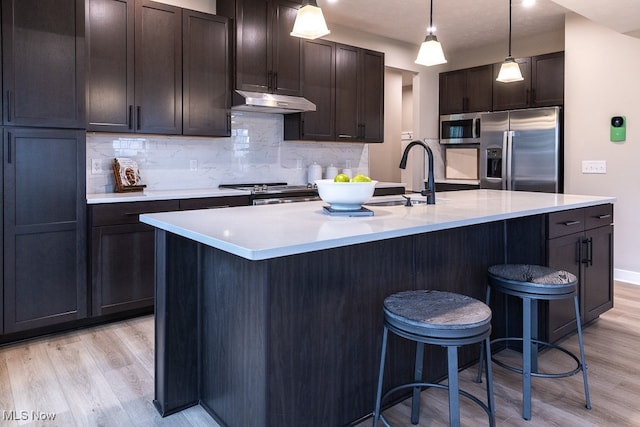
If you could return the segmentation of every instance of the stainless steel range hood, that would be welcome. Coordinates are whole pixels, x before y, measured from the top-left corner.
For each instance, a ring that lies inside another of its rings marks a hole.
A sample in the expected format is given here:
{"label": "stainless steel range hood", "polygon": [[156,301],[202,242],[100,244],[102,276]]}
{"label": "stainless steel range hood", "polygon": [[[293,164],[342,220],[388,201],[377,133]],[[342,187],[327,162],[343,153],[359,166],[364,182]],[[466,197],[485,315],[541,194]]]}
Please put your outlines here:
{"label": "stainless steel range hood", "polygon": [[233,97],[233,103],[232,110],[268,113],[283,114],[311,111],[316,111],[316,105],[305,98],[300,97],[254,92],[235,90]]}

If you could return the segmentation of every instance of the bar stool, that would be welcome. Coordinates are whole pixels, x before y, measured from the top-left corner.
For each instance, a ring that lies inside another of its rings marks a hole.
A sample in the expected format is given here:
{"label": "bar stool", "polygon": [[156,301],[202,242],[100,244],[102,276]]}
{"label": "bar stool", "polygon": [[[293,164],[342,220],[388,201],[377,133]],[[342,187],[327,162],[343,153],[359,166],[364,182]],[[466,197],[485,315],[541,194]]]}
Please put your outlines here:
{"label": "bar stool", "polygon": [[[577,277],[569,272],[536,265],[514,264],[492,265],[488,270],[488,282],[486,298],[486,304],[490,303],[491,290],[518,297],[522,300],[523,313],[522,320],[523,336],[493,339],[490,344],[508,341],[522,341],[522,369],[516,368],[494,358],[493,361],[500,366],[522,375],[522,402],[523,408],[522,413],[525,420],[531,420],[531,377],[560,378],[572,376],[581,371],[583,376],[586,404],[587,409],[591,409],[587,375],[587,366],[585,358],[577,292]],[[574,303],[579,345],[580,359],[574,354],[561,346],[538,340],[538,329],[537,320],[538,300],[554,300],[573,298]],[[544,373],[538,372],[537,360],[538,352],[538,345],[543,345],[560,351],[573,358],[576,363],[576,368],[569,371],[557,373]],[[483,357],[492,353],[481,351],[477,382],[481,382]]]}
{"label": "bar stool", "polygon": [[[420,392],[422,387],[431,387],[448,389],[450,426],[460,426],[459,395],[469,398],[483,408],[488,415],[490,425],[495,426],[495,411],[492,386],[489,342],[491,330],[491,311],[487,304],[470,297],[448,292],[424,290],[397,292],[384,300],[384,324],[381,356],[373,423],[375,427],[381,419],[386,426],[390,426],[381,412],[381,407],[385,399],[391,394],[403,389],[413,388],[411,421],[416,425],[419,421]],[[414,376],[414,382],[395,387],[382,396],[382,390],[388,335],[389,330],[399,336],[416,342],[416,350]],[[487,404],[464,390],[459,390],[458,377],[458,346],[466,345],[485,342],[487,379]],[[424,344],[440,345],[447,348],[448,358],[448,385],[422,382],[422,374],[424,350]]]}

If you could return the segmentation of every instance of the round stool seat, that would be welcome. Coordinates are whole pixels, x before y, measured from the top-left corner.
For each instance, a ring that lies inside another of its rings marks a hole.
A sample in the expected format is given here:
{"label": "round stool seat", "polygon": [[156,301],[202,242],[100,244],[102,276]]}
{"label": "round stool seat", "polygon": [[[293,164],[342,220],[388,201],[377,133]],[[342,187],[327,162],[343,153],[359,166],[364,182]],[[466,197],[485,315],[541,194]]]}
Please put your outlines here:
{"label": "round stool seat", "polygon": [[562,295],[570,295],[576,292],[577,288],[577,277],[569,272],[538,265],[518,264],[504,264],[491,266],[488,270],[490,285],[500,291],[507,293],[519,293],[539,295],[543,296]]}
{"label": "round stool seat", "polygon": [[413,290],[400,292],[387,297],[384,302],[384,312],[387,322],[394,327],[418,335],[434,338],[446,338],[469,337],[482,334],[491,327],[491,310],[485,303],[468,296],[448,292],[429,290]]}

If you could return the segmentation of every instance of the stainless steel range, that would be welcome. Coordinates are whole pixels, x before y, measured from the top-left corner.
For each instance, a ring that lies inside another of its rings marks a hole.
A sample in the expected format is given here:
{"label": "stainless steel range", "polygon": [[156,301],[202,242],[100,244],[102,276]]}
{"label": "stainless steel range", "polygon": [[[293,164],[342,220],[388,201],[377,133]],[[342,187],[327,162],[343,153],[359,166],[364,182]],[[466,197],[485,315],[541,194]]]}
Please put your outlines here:
{"label": "stainless steel range", "polygon": [[227,188],[251,191],[251,199],[253,205],[257,205],[298,202],[320,200],[317,190],[314,185],[310,184],[302,185],[291,185],[281,182],[274,182],[272,183],[257,183],[235,184],[222,184],[218,186],[221,188]]}

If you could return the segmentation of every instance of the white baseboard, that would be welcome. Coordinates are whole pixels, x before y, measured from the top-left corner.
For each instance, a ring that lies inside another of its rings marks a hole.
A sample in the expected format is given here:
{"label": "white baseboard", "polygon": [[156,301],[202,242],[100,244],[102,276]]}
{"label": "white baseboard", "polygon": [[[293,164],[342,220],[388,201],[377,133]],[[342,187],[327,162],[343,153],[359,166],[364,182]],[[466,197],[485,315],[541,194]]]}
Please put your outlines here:
{"label": "white baseboard", "polygon": [[640,285],[640,272],[628,271],[629,270],[614,269],[614,280],[632,284],[636,285]]}

